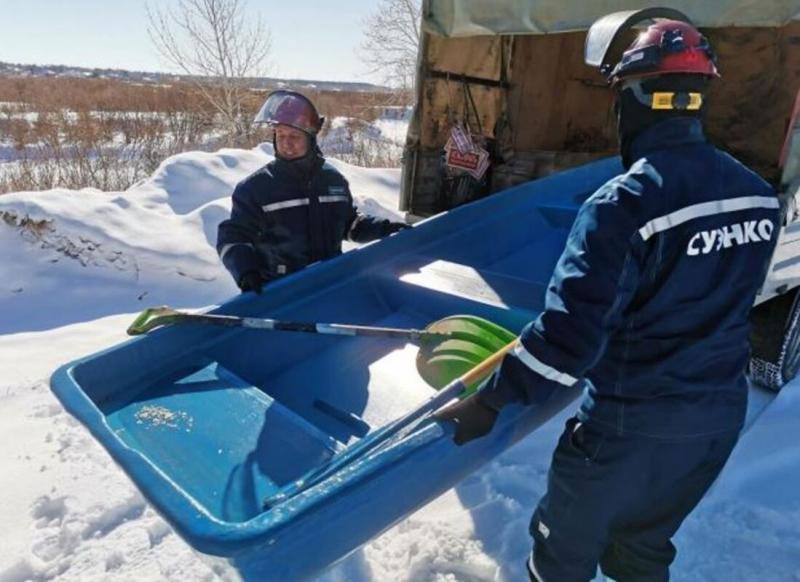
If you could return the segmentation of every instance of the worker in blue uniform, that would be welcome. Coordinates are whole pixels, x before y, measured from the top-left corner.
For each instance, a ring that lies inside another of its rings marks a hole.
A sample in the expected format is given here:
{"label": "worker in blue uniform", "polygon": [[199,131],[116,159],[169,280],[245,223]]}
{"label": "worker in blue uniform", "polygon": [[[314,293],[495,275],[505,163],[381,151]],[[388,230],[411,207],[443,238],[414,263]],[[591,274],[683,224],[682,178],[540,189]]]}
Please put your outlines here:
{"label": "worker in blue uniform", "polygon": [[240,182],[233,191],[231,216],[218,226],[217,251],[222,261],[241,290],[260,293],[265,284],[303,268],[312,263],[340,255],[343,239],[368,243],[408,227],[403,223],[367,216],[359,212],[354,204],[347,180],[336,169],[326,162],[316,142],[316,137],[324,121],[310,100],[297,92],[280,90],[270,94],[255,119],[256,123],[266,123],[274,128],[275,160]]}
{"label": "worker in blue uniform", "polygon": [[[544,311],[522,331],[519,344],[479,392],[436,413],[438,418],[457,422],[455,440],[459,445],[489,433],[502,407],[511,402],[535,405],[557,391],[583,382],[584,395],[577,414],[567,422],[551,461],[547,491],[535,509],[530,528],[534,546],[526,564],[532,580],[550,582],[585,582],[594,578],[598,564],[605,575],[620,582],[668,581],[669,567],[677,552],[670,540],[721,471],[737,440],[746,412],[749,314],[776,243],[780,221],[779,201],[771,186],[731,156],[715,148],[705,139],[701,117],[707,84],[719,75],[710,45],[684,15],[668,8],[610,14],[595,23],[587,35],[586,62],[602,65],[614,92],[620,149],[625,172],[603,185],[581,206],[548,288]],[[638,22],[653,20],[616,63],[608,63],[609,47]]]}

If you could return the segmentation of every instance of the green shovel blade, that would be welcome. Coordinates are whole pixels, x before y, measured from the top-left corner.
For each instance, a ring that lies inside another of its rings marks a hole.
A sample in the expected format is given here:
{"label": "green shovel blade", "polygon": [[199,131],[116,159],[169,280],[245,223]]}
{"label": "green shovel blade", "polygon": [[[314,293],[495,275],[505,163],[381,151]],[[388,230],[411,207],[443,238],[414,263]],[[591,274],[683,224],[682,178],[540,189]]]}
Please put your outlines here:
{"label": "green shovel blade", "polygon": [[[456,315],[434,322],[427,327],[426,331],[451,334],[448,339],[427,341],[423,342],[417,355],[416,366],[421,376],[429,385],[438,390],[446,386],[455,379],[459,378],[516,338],[516,334],[498,325],[479,317],[467,315]],[[481,382],[477,382],[467,387],[466,395],[473,392]]]}

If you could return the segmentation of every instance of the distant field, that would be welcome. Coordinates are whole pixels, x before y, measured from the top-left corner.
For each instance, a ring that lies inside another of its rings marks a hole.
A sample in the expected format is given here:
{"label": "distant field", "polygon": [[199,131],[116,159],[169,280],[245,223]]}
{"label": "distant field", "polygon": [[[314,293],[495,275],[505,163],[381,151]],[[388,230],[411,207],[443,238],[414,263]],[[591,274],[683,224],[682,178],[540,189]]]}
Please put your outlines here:
{"label": "distant field", "polygon": [[[0,77],[0,193],[61,187],[72,189],[91,187],[103,190],[123,190],[152,173],[164,158],[183,151],[217,149],[221,147],[251,147],[270,138],[268,131],[260,128],[234,139],[229,136],[215,111],[194,85],[188,83],[148,84],[108,79]],[[397,167],[400,162],[409,109],[408,96],[385,92],[304,90],[328,120],[319,139],[324,151],[350,163],[366,166]],[[247,92],[243,105],[243,118],[252,120],[270,89],[252,89]]]}

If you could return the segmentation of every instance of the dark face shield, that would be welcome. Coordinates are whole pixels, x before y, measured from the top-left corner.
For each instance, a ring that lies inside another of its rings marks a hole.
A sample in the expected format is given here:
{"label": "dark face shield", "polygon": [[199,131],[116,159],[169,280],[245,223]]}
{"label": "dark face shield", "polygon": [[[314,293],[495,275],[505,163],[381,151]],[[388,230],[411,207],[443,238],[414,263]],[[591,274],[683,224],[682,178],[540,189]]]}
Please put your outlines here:
{"label": "dark face shield", "polygon": [[316,135],[322,125],[324,119],[320,117],[316,109],[309,99],[297,92],[280,90],[270,94],[254,119],[254,123],[267,123],[271,125],[286,125],[300,130],[311,136]]}

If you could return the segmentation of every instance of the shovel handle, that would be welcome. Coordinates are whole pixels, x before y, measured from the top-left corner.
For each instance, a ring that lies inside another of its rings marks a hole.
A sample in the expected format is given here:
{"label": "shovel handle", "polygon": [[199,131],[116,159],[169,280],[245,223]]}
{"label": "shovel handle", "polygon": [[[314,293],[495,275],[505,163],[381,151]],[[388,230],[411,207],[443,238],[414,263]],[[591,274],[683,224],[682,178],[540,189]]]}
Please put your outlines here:
{"label": "shovel handle", "polygon": [[461,376],[460,380],[463,385],[468,386],[480,381],[489,376],[500,363],[507,353],[514,349],[519,343],[519,338],[515,338],[505,346]]}
{"label": "shovel handle", "polygon": [[344,466],[357,456],[372,453],[386,444],[389,439],[402,430],[419,422],[429,421],[431,414],[462,393],[469,384],[487,378],[501,362],[504,356],[518,344],[520,338],[515,338],[501,349],[460,377],[452,381],[441,391],[419,408],[376,431],[369,440],[363,440],[351,446],[338,457],[335,457],[325,465],[311,471],[300,479],[290,484],[277,494],[265,499],[262,506],[265,510],[319,483]]}

